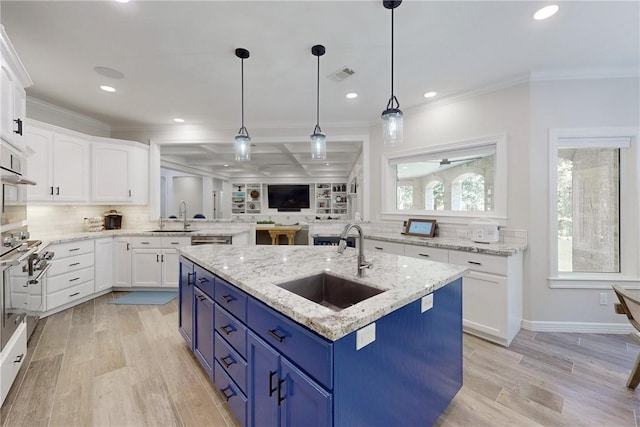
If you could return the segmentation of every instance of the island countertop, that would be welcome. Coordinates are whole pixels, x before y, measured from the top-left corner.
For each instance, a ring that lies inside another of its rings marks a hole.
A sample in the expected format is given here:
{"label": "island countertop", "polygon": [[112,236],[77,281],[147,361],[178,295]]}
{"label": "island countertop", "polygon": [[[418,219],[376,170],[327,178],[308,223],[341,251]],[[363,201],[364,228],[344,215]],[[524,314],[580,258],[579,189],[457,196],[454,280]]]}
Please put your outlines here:
{"label": "island countertop", "polygon": [[[373,262],[373,266],[365,272],[365,278],[356,277],[356,250],[348,247],[342,255],[332,246],[263,246],[237,247],[221,245],[202,245],[179,248],[181,254],[279,312],[330,340],[334,341],[430,293],[463,276],[468,269],[454,265],[388,254],[366,252],[367,260]],[[340,311],[335,311],[315,303],[277,286],[281,283],[314,275],[325,271],[337,276],[365,284],[386,291]]]}

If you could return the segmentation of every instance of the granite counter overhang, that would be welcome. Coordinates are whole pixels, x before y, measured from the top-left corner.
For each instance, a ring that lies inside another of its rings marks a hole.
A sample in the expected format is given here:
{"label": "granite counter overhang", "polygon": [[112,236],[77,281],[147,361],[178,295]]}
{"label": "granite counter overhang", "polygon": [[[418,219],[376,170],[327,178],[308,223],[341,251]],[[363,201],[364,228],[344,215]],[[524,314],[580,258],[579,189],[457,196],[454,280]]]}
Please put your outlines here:
{"label": "granite counter overhang", "polygon": [[[356,278],[356,250],[348,247],[343,254],[338,254],[335,247],[325,246],[263,246],[243,247],[202,245],[178,248],[182,255],[225,280],[274,309],[331,341],[335,341],[352,332],[430,293],[463,276],[469,269],[454,265],[388,254],[367,254],[373,265],[371,269],[366,270],[364,278]],[[382,289],[384,292],[340,311],[334,311],[276,286],[277,284],[314,275],[326,271],[334,275]]]}
{"label": "granite counter overhang", "polygon": [[[445,249],[487,254],[501,256],[511,256],[523,251],[527,248],[526,244],[501,242],[493,243],[481,243],[472,241],[466,238],[436,237],[430,238],[424,237],[408,236],[397,233],[389,233],[369,232],[365,231],[364,238],[370,240],[374,240],[392,242],[412,245]],[[331,236],[338,237],[340,234],[322,233],[315,233],[311,237],[324,236]]]}

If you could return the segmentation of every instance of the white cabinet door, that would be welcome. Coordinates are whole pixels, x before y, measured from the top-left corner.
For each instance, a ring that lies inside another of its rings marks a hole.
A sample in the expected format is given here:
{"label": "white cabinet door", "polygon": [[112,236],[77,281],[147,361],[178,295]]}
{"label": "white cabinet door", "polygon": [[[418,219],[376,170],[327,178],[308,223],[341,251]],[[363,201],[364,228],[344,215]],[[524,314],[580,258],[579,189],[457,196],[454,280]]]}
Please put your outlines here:
{"label": "white cabinet door", "polygon": [[179,283],[179,252],[175,249],[162,249],[162,253],[161,257],[162,261],[162,286],[164,287],[177,288]]}
{"label": "white cabinet door", "polygon": [[161,249],[136,249],[138,248],[132,250],[132,287],[161,287],[161,265],[160,263]]}
{"label": "white cabinet door", "polygon": [[21,367],[26,359],[27,347],[27,334],[25,322],[22,322],[14,333],[2,352],[0,360],[0,404],[3,403]]}
{"label": "white cabinet door", "polygon": [[89,199],[88,195],[89,185],[89,151],[90,143],[86,140],[81,139],[77,137],[55,133],[54,138],[53,161],[53,174],[54,200],[60,202],[87,202]]}
{"label": "white cabinet door", "polygon": [[132,193],[130,202],[133,204],[144,205],[148,203],[149,197],[149,151],[148,147],[133,146],[131,149],[133,156],[133,169],[131,178],[132,182],[131,189]]}
{"label": "white cabinet door", "polygon": [[132,158],[133,154],[129,148],[121,145],[97,142],[93,142],[91,149],[92,153],[91,170],[91,202],[130,203],[132,194],[131,177],[133,170]]}
{"label": "white cabinet door", "polygon": [[29,123],[26,133],[27,159],[27,176],[35,181],[36,185],[27,187],[27,200],[32,202],[49,201],[53,201],[53,173],[52,169],[53,133],[52,131],[40,128]]}
{"label": "white cabinet door", "polygon": [[113,286],[118,287],[131,287],[132,271],[132,260],[130,239],[126,237],[115,237],[113,243]]}
{"label": "white cabinet door", "polygon": [[507,333],[507,299],[506,295],[507,277],[471,271],[463,279],[463,325],[465,329],[469,328],[475,332],[493,338],[498,338],[502,341],[506,341]]}
{"label": "white cabinet door", "polygon": [[99,292],[111,288],[113,284],[113,238],[95,239],[95,247],[94,251],[95,255],[95,260],[94,264],[95,272],[95,292]]}
{"label": "white cabinet door", "polygon": [[0,92],[1,102],[0,106],[1,122],[1,137],[7,141],[13,141],[13,133],[16,128],[13,120],[15,119],[14,112],[14,78],[13,73],[9,66],[8,62],[2,57],[0,57]]}

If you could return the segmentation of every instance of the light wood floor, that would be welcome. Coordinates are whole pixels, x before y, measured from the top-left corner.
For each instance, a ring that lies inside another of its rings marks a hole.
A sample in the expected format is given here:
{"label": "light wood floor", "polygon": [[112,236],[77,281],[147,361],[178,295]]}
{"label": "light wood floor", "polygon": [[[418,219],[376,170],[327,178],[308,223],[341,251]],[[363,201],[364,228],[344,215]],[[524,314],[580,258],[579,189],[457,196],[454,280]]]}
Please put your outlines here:
{"label": "light wood floor", "polygon": [[[2,426],[208,426],[235,427],[237,423],[216,394],[205,373],[191,354],[177,329],[177,299],[164,306],[132,306],[107,304],[113,293],[41,320],[29,344],[29,356],[1,410]],[[624,386],[639,349],[624,335],[537,333],[521,331],[510,347],[506,349],[468,335],[464,335],[464,386],[436,424],[441,427],[460,426],[640,426],[640,389],[634,392]]]}

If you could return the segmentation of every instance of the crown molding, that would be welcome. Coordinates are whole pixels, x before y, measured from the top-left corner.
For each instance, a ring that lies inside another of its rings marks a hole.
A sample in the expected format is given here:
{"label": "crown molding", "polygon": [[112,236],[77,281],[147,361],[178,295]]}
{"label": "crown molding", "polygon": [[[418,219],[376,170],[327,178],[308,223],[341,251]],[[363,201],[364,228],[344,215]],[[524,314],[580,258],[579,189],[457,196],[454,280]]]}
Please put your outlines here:
{"label": "crown molding", "polygon": [[30,106],[49,112],[73,121],[79,122],[92,127],[100,129],[110,134],[112,130],[112,127],[105,123],[81,114],[38,99],[27,95],[27,111]]}
{"label": "crown molding", "polygon": [[640,68],[637,66],[628,66],[626,67],[612,67],[602,68],[580,69],[566,69],[544,70],[539,70],[531,72],[530,82],[543,81],[566,80],[593,79],[608,79],[631,78],[640,78]]}

